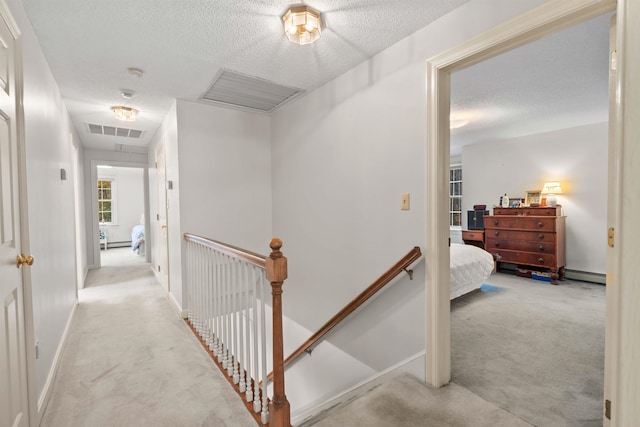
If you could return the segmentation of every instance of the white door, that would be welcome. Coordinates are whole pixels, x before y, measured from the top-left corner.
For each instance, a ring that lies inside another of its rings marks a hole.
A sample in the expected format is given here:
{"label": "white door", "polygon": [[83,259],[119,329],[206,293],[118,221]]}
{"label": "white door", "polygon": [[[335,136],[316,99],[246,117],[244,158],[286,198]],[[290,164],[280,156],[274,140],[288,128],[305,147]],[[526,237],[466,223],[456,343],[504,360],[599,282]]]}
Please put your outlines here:
{"label": "white door", "polygon": [[155,153],[155,157],[157,176],[157,210],[158,214],[156,220],[156,234],[158,237],[158,264],[156,267],[162,285],[167,292],[170,290],[168,264],[168,239],[167,216],[167,192],[166,171],[165,148],[164,143],[160,143],[156,148]]}
{"label": "white door", "polygon": [[13,31],[6,22],[11,22],[0,8],[0,310],[0,426],[29,426],[29,418],[26,367],[27,359],[26,355],[25,336],[22,268],[29,268],[25,265],[17,269],[16,262],[21,250],[20,231],[20,187],[18,181],[18,133],[23,134],[18,128],[21,123],[18,118],[16,106],[21,94],[16,94],[16,71],[21,69],[16,59],[20,57],[16,47],[17,31]]}

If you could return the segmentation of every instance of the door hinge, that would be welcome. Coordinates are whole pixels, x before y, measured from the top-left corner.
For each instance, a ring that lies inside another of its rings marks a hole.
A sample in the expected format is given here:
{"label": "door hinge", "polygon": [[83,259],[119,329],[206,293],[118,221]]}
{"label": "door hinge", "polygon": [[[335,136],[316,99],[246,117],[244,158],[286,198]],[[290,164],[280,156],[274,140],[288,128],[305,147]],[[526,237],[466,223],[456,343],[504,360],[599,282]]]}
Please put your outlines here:
{"label": "door hinge", "polygon": [[158,213],[157,215],[157,221],[161,220],[160,219],[160,217]]}
{"label": "door hinge", "polygon": [[610,420],[611,420],[611,401],[609,400],[605,400],[605,417]]}
{"label": "door hinge", "polygon": [[156,161],[155,163],[155,167],[157,170],[158,166],[158,164]]}
{"label": "door hinge", "polygon": [[609,228],[608,231],[608,246],[612,248],[614,247],[614,237],[615,231],[614,233],[614,228]]}

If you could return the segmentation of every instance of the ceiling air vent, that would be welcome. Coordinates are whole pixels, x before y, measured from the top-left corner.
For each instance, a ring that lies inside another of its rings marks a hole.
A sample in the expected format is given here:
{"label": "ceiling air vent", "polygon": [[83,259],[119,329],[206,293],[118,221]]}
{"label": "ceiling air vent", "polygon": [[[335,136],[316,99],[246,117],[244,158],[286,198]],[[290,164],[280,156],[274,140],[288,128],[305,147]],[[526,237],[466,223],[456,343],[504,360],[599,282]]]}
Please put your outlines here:
{"label": "ceiling air vent", "polygon": [[124,137],[132,138],[136,139],[140,139],[143,133],[143,131],[135,129],[123,128],[111,126],[87,123],[89,133],[93,134],[102,135]]}
{"label": "ceiling air vent", "polygon": [[278,84],[254,77],[237,73],[227,70],[222,70],[218,75],[211,86],[201,99],[225,106],[264,112],[270,112],[302,93],[301,89],[283,86]]}

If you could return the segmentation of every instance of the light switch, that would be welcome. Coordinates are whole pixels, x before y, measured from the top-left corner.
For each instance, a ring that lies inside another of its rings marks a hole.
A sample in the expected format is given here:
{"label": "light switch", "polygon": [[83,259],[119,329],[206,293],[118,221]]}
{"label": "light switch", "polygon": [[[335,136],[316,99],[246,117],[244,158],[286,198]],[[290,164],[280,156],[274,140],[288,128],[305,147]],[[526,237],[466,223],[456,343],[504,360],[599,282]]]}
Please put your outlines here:
{"label": "light switch", "polygon": [[410,193],[401,193],[401,210],[409,210],[410,208]]}

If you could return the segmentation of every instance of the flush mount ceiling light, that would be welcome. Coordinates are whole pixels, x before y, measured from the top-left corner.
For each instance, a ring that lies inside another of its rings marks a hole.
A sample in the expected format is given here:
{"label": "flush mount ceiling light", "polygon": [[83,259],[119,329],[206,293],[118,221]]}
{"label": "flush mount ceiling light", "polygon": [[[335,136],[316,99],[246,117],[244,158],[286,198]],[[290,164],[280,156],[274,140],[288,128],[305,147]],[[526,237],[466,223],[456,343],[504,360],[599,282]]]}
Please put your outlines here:
{"label": "flush mount ceiling light", "polygon": [[455,129],[460,128],[468,124],[470,122],[467,120],[450,120],[450,129]]}
{"label": "flush mount ceiling light", "polygon": [[135,121],[139,112],[139,111],[134,108],[130,107],[122,106],[115,106],[111,108],[113,109],[114,115],[117,120],[126,121]]}
{"label": "flush mount ceiling light", "polygon": [[307,6],[297,6],[289,9],[282,18],[284,23],[285,33],[289,40],[295,43],[302,45],[313,43],[321,37],[321,18],[319,12]]}

